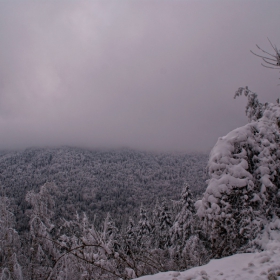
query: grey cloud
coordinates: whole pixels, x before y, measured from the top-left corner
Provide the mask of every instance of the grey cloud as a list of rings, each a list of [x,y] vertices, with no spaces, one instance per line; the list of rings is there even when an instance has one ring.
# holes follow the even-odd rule
[[[279,18],[280,2],[271,1],[185,1],[14,1],[0,3],[0,38],[1,42],[0,65],[0,148],[22,148],[35,145],[72,145],[92,147],[117,147],[124,146],[143,149],[207,151],[214,145],[218,137],[247,122],[244,113],[246,99],[233,100],[234,91],[240,86],[246,85],[259,94],[261,101],[275,102],[279,95],[278,79],[280,74],[261,67],[260,61],[249,52],[257,43],[269,50],[268,37],[279,46]]]

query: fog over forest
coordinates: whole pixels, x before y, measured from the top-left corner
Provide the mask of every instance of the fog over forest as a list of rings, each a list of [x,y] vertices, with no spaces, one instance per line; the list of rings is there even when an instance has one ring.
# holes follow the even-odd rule
[[[176,279],[279,279],[280,233],[280,116],[279,80],[280,72],[279,1],[192,0],[76,1],[14,1],[0,1],[0,260],[0,279],[65,280],[81,279],[87,280]]]
[[[0,38],[1,42],[0,65],[0,149],[26,148],[33,146],[52,146],[67,145],[93,148],[124,147],[153,150],[201,151],[208,153],[219,137],[246,122],[244,108],[246,103],[244,99],[233,100],[233,96],[238,87],[248,85],[252,91],[257,92],[261,101],[274,101],[279,97],[278,73],[261,67],[260,62],[249,50],[256,50],[255,43],[266,49],[270,48],[267,37],[279,47],[279,19],[280,1],[275,1],[0,1]]]

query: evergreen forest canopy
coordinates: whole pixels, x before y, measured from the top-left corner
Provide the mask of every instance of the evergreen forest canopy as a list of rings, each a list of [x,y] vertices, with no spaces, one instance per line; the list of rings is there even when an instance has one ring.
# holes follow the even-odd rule
[[[178,199],[184,182],[189,182],[193,193],[197,196],[202,194],[206,186],[205,182],[206,176],[205,168],[207,163],[208,155],[198,154],[187,154],[153,153],[137,151],[127,149],[117,150],[90,150],[66,147],[60,148],[47,148],[43,149],[35,148],[14,152],[3,152],[0,158],[1,181],[6,195],[11,201],[11,205],[16,216],[18,231],[28,230],[28,218],[25,214],[30,207],[25,200],[26,192],[33,190],[37,193],[41,186],[48,182],[54,183],[59,188],[55,198],[56,206],[54,210],[57,216],[62,216],[66,218],[72,218],[76,212],[80,213],[85,212],[91,221],[95,220],[95,224],[99,224],[106,216],[107,212],[110,212],[117,225],[127,224],[129,216],[138,216],[141,203],[149,209],[155,202],[157,198]]]
[[[39,157],[35,166],[29,165],[27,160],[24,165],[41,173],[31,172],[36,183],[36,190],[27,186],[17,194],[18,199],[11,199],[1,195],[0,212],[0,231],[1,249],[0,253],[1,271],[1,279],[115,279],[132,279],[142,275],[171,270],[183,270],[206,263],[212,258],[218,258],[231,255],[238,252],[252,252],[264,249],[269,240],[280,241],[280,109],[279,103],[260,103],[256,95],[246,87],[237,89],[236,96],[245,95],[248,100],[246,111],[248,118],[247,124],[230,132],[226,136],[219,138],[210,154],[207,167],[208,173],[207,188],[197,201],[198,189],[195,199],[191,191],[195,191],[190,182],[181,181],[180,172],[172,173],[174,169],[165,175],[159,175],[151,165],[167,166],[156,161],[142,161],[146,176],[140,170],[129,165],[130,174],[121,175],[128,179],[134,178],[131,182],[136,190],[135,177],[143,183],[139,198],[140,205],[138,217],[131,216],[126,223],[120,223],[117,218],[108,213],[102,222],[89,218],[87,211],[80,206],[78,197],[76,208],[78,212],[63,216],[58,214],[68,212],[61,208],[63,199],[74,187],[67,189],[67,174],[74,174],[80,178],[75,165],[65,170],[57,164],[51,169],[44,169],[45,162],[53,162],[53,156]],[[168,198],[158,197],[151,207],[146,207],[156,196],[146,200],[141,195],[145,188],[149,190],[149,183],[153,182],[152,178],[162,178],[162,184],[167,180],[174,180],[182,190],[180,197],[170,200],[171,194]],[[22,171],[17,165],[17,155],[3,154],[3,162],[10,162],[11,170],[17,170],[20,175]],[[15,219],[21,212],[22,206],[28,218],[28,228],[17,227]],[[61,180],[50,182],[39,182],[40,173],[46,178],[60,169],[55,177]],[[90,166],[98,173],[90,172],[84,174],[103,174],[101,178],[110,178],[110,171],[104,175],[100,169],[100,163]],[[9,178],[10,182],[18,182],[9,190],[15,192],[20,181],[24,186],[26,178],[22,175],[20,180]],[[114,161],[108,159],[107,165],[111,172],[118,174]],[[66,153],[64,159],[75,163],[75,158]],[[26,206],[18,203],[24,193]],[[89,182],[94,183],[96,178],[89,175]],[[276,275],[269,275],[267,279],[277,279]],[[125,169],[126,160],[119,162]],[[120,185],[128,193],[129,187]],[[10,170],[8,164],[2,171]],[[128,151],[128,158],[135,153]],[[170,192],[176,192],[172,185]],[[167,157],[173,164],[177,162]],[[57,186],[59,182],[65,182],[61,186]],[[8,192],[7,182],[3,181]],[[32,154],[32,149],[26,152]],[[2,179],[8,178],[2,174]],[[137,202],[132,207],[137,208]]]

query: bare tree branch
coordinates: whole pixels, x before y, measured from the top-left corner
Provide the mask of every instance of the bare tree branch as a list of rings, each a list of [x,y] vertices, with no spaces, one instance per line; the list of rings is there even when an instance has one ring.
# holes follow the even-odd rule
[[[254,52],[251,50],[250,52],[256,56],[262,58],[262,60],[266,63],[264,64],[262,63],[260,64],[266,68],[275,69],[277,70],[280,69],[280,50],[277,49],[276,45],[274,46],[271,41],[267,38],[269,42],[275,53],[276,54],[272,54],[264,50],[257,45],[256,45],[259,50],[260,50],[267,55],[272,56],[270,57],[266,57],[268,56],[258,54]],[[271,65],[275,67],[268,66]],[[269,65],[266,65],[267,64]]]

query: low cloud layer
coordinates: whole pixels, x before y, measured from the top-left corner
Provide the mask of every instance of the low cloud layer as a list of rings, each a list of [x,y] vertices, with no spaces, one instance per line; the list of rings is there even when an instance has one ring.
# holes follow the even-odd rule
[[[219,137],[246,122],[244,111],[246,102],[245,98],[233,99],[234,92],[240,86],[248,85],[251,90],[258,93],[261,101],[273,102],[280,96],[280,89],[278,85],[279,71],[262,68],[260,60],[248,51],[256,50],[255,43],[271,51],[267,36],[280,48],[279,31],[279,19],[280,1],[132,1],[10,1],[0,2],[0,149],[39,146],[68,145],[90,147],[127,147],[154,150],[209,151]]]

